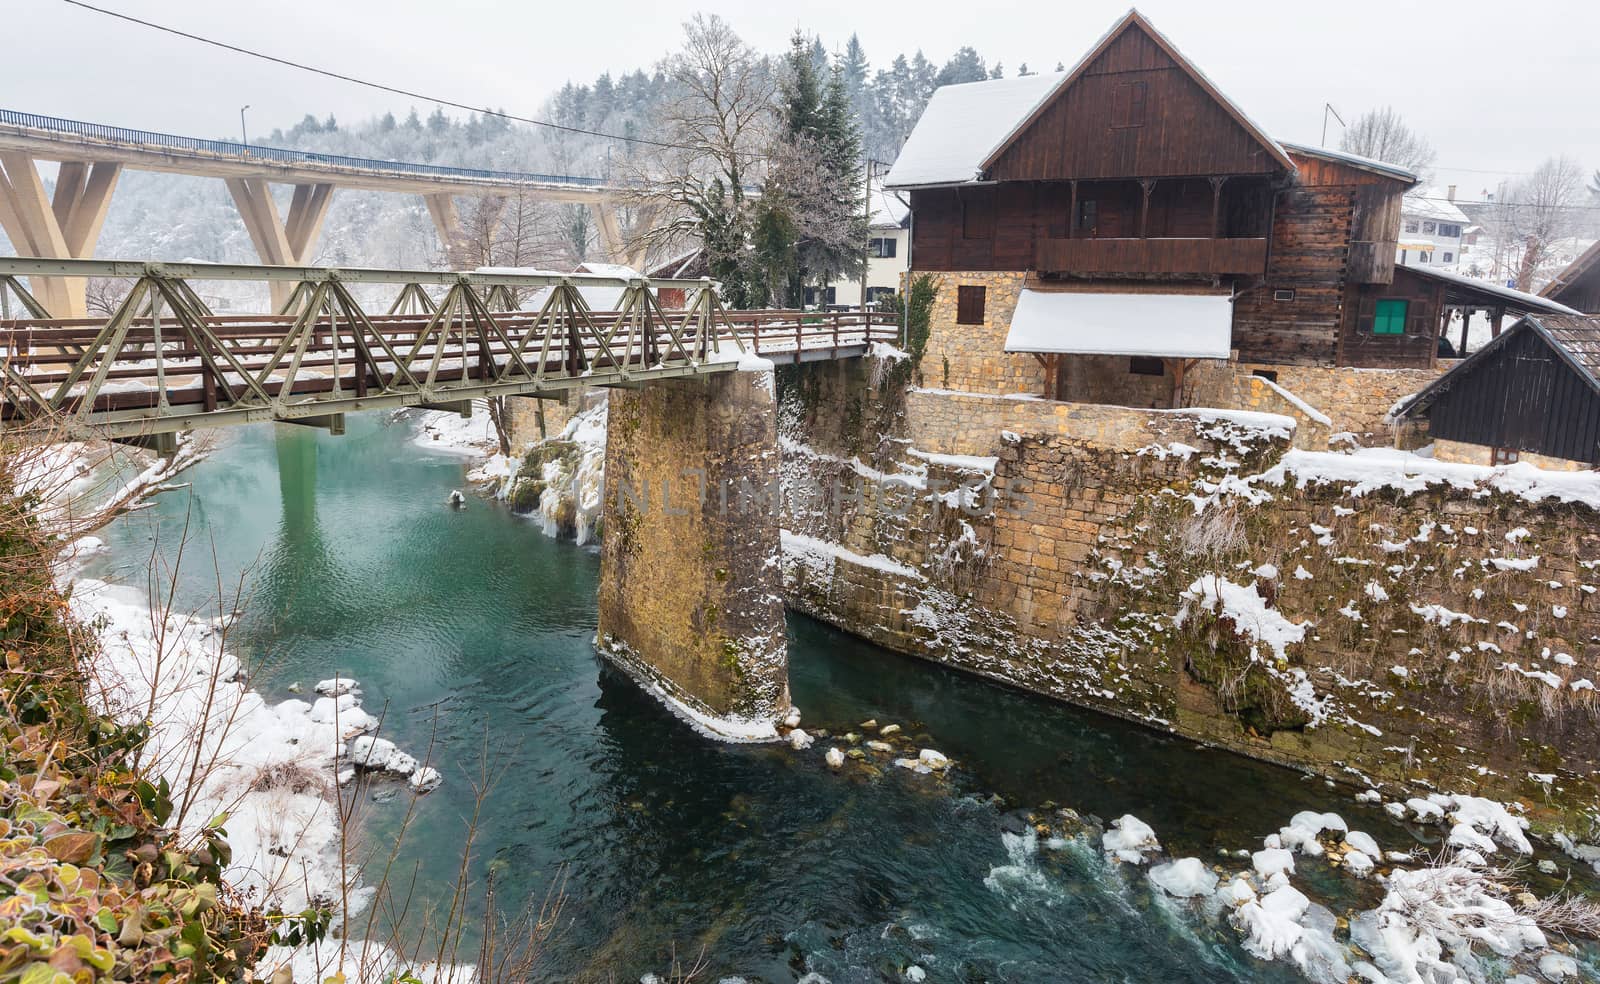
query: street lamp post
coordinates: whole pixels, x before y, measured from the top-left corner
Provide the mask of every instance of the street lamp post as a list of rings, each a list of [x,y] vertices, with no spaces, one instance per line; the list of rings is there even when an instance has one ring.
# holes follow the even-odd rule
[[[242,142],[244,146],[248,147],[249,145],[245,119],[245,113],[251,107],[248,104],[241,107],[239,111],[241,123],[241,130]]]

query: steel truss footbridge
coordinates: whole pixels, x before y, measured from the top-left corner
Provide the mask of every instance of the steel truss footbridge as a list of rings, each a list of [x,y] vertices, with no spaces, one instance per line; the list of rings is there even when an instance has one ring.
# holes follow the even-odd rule
[[[347,412],[413,406],[466,412],[471,400],[494,397],[557,398],[582,387],[637,387],[656,380],[734,371],[752,355],[784,363],[860,357],[876,342],[891,342],[900,334],[893,314],[873,312],[729,311],[720,305],[713,282],[511,272],[459,272],[0,257],[0,292],[14,294],[25,316],[0,321],[0,428],[70,439],[101,437],[169,450],[178,430],[273,420],[341,430]],[[132,283],[117,309],[104,317],[51,319],[18,279],[40,277],[120,278]],[[263,281],[288,287],[289,300],[277,314],[216,314],[192,285],[209,281]],[[365,311],[351,287],[369,298],[378,287],[393,288],[392,301],[382,314]],[[594,287],[617,299],[612,310],[591,309]]]

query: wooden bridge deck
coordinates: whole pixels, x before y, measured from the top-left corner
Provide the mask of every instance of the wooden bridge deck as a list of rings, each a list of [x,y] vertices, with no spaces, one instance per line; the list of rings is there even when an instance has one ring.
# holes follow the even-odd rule
[[[185,282],[152,266],[110,317],[72,320],[25,318],[0,323],[0,426],[66,430],[70,435],[136,439],[196,428],[270,420],[338,426],[345,412],[411,406],[458,407],[471,399],[500,396],[547,397],[585,386],[636,386],[659,379],[732,371],[748,356],[790,363],[862,356],[874,342],[893,342],[899,335],[893,314],[723,310],[708,282],[694,282],[679,310],[661,308],[654,284],[605,280],[607,286],[625,285],[616,311],[590,311],[579,288],[605,278],[541,276],[533,286],[462,274],[436,299],[410,281],[395,304],[418,310],[368,315],[348,292],[349,271],[299,281],[287,311],[273,315],[215,315]],[[518,311],[513,288],[537,287],[533,306]]]

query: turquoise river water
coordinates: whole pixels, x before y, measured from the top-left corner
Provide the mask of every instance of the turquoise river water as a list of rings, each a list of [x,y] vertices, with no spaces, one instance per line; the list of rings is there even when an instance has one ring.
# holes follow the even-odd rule
[[[409,426],[371,414],[352,419],[346,437],[270,424],[238,430],[152,507],[117,519],[104,534],[111,548],[87,573],[142,584],[153,548],[172,558],[184,523],[189,529],[176,600],[181,607],[215,607],[218,588],[243,576],[248,594],[231,642],[270,701],[338,671],[361,681],[367,710],[385,714],[384,733],[421,757],[431,742],[446,784],[422,800],[402,848],[403,870],[416,872],[412,914],[446,898],[458,865],[473,779],[486,760],[499,777],[485,799],[472,872],[495,871],[500,905],[541,898],[564,873],[567,906],[541,967],[541,979],[627,981],[704,953],[703,980],[794,981],[813,971],[835,983],[901,980],[916,965],[933,981],[1226,981],[1295,979],[1285,965],[1260,963],[1239,950],[1234,932],[1153,894],[1140,873],[1081,848],[1024,853],[1004,832],[1019,829],[1018,811],[1050,802],[1108,818],[1131,812],[1152,825],[1170,851],[1214,860],[1218,848],[1252,848],[1301,808],[1335,809],[1385,839],[1384,822],[1320,783],[887,652],[810,620],[791,619],[791,689],[808,727],[842,729],[868,718],[900,723],[957,762],[948,782],[898,769],[830,771],[821,760],[826,741],[809,750],[715,743],[697,734],[598,658],[593,648],[598,553],[544,537],[535,524],[475,498],[461,511],[445,507],[448,490],[463,486],[463,458],[414,446]],[[391,839],[410,795],[392,783],[366,784],[368,843]]]

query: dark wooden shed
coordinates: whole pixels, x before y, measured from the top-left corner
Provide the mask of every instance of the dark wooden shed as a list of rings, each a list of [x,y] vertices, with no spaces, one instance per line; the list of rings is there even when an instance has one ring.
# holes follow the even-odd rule
[[[1524,318],[1406,403],[1396,415],[1403,419],[1427,419],[1432,438],[1488,448],[1494,463],[1512,461],[1524,453],[1600,465],[1600,317],[1541,314]]]

